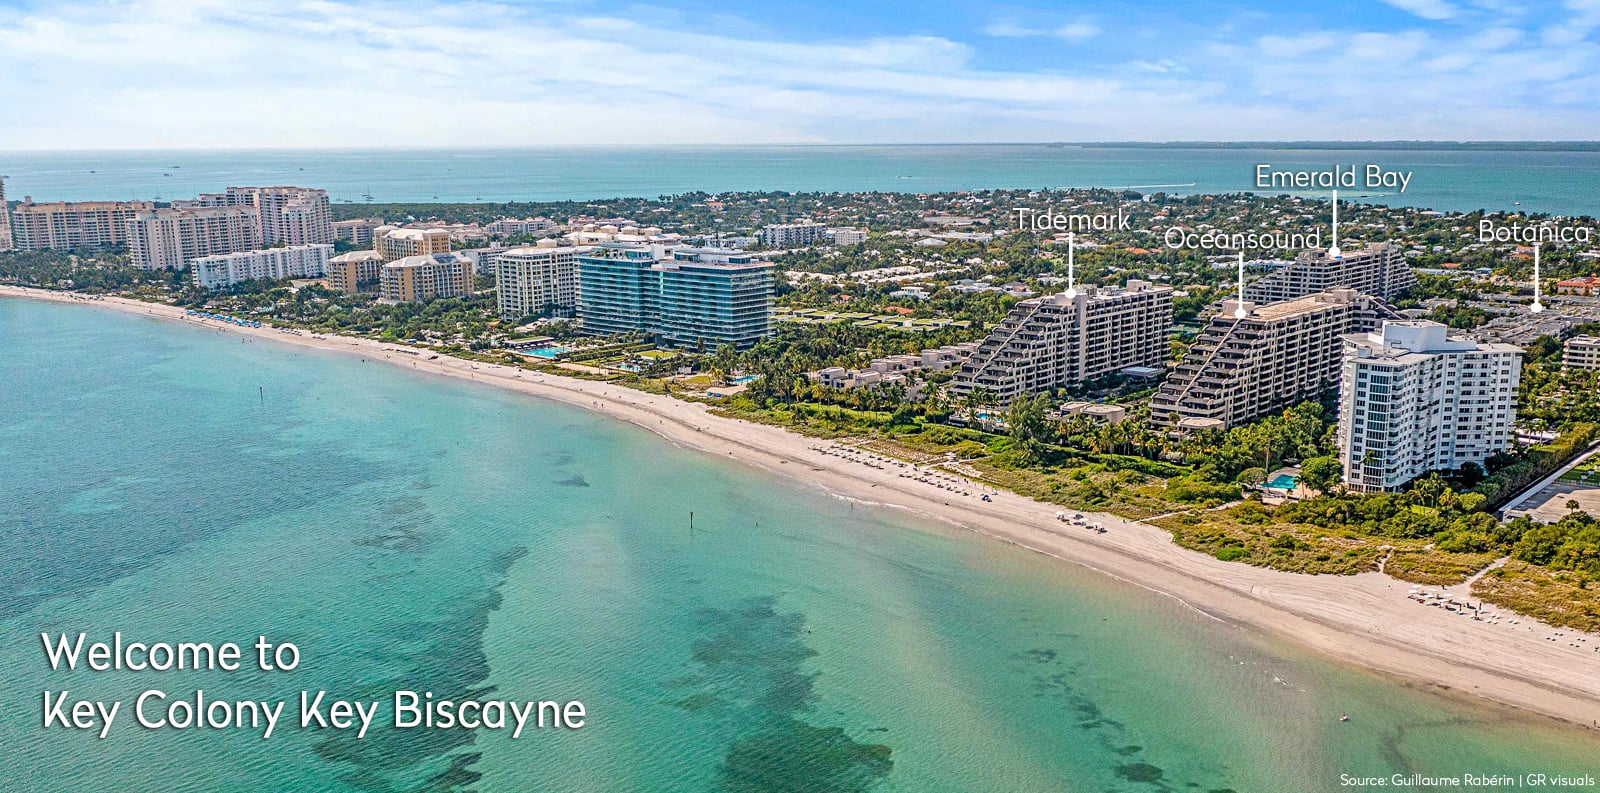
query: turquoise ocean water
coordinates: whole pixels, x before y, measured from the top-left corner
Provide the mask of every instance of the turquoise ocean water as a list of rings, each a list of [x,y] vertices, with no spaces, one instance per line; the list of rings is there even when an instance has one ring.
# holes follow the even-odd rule
[[[807,487],[674,447],[643,430],[571,408],[369,362],[88,307],[0,298],[0,789],[8,791],[1218,791],[1339,791],[1339,775],[1594,772],[1594,736],[1484,704],[1457,702],[1321,659],[1123,583],[975,535],[840,501]],[[303,688],[385,702],[367,738],[282,725],[269,741],[248,730],[142,730],[124,712],[107,737],[39,725],[45,689],[126,701],[147,688],[219,699],[293,699]],[[38,633],[116,630],[134,640],[295,641],[304,655],[295,672],[50,672]],[[583,700],[589,725],[574,733],[388,729],[388,693],[402,687],[452,697]]]
[[[1278,170],[1326,169],[1335,165],[1370,164],[1415,173],[1405,195],[1364,190],[1341,193],[1343,198],[1452,211],[1493,209],[1593,215],[1600,188],[1600,152],[1150,148],[1029,145],[930,145],[816,146],[545,147],[541,148],[114,152],[0,152],[0,166],[10,199],[61,200],[183,198],[233,185],[292,184],[326,188],[334,201],[436,201],[585,200],[616,197],[652,197],[698,190],[711,192],[744,190],[929,192],[997,188],[1130,187],[1146,192],[1235,192],[1253,189],[1256,164],[1268,163]]]

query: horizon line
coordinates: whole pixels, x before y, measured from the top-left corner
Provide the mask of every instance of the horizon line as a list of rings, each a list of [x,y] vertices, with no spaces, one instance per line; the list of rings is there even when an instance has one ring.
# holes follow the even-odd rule
[[[487,144],[425,144],[236,146],[190,147],[183,146],[159,147],[37,149],[0,149],[0,155],[155,153],[161,152],[222,153],[247,152],[492,150],[539,149],[652,149],[729,148],[843,148],[1004,146],[1182,148],[1188,147],[1281,148],[1383,147],[1392,148],[1463,147],[1541,147],[1551,151],[1571,146],[1573,150],[1600,150],[1600,140],[1485,139],[1467,140],[1433,139],[1393,139],[1371,140],[1330,139],[1283,139],[1279,140],[1095,140],[880,142],[820,142],[814,141],[726,143],[567,143]]]

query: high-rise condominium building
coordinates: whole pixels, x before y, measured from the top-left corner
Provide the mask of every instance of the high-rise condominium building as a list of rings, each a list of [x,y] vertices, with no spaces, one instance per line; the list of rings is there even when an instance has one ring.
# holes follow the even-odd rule
[[[14,246],[10,224],[10,210],[5,195],[4,178],[0,175],[0,251],[7,251],[12,250]]]
[[[737,251],[717,249],[680,247],[674,250],[671,257],[654,266],[659,275],[657,320],[655,331],[658,343],[674,347],[712,347],[727,343],[741,348],[751,346],[770,333],[771,304],[774,289],[773,265]]]
[[[363,292],[379,292],[382,270],[385,262],[376,251],[366,250],[349,252],[332,257],[325,266],[329,286],[333,289],[354,295]]]
[[[220,289],[253,279],[313,278],[323,277],[333,246],[328,244],[309,244],[197,257],[191,261],[192,277],[197,286],[207,289]]]
[[[137,214],[154,210],[154,203],[144,201],[116,202],[111,201],[34,203],[28,195],[11,213],[11,227],[14,246],[24,250],[48,249],[65,250],[109,248],[128,244],[129,238],[128,224]]]
[[[1341,377],[1338,440],[1346,487],[1359,492],[1394,491],[1427,472],[1457,469],[1470,462],[1479,464],[1509,446],[1515,418],[1522,349],[1507,344],[1483,344],[1447,337],[1447,326],[1425,321],[1385,322],[1379,332],[1346,336]]]
[[[380,277],[382,299],[393,302],[413,302],[468,295],[473,291],[473,261],[468,257],[458,253],[437,253],[407,257],[384,264]]]
[[[1325,249],[1307,250],[1286,266],[1246,285],[1244,298],[1248,301],[1260,304],[1277,302],[1342,288],[1353,289],[1360,293],[1391,300],[1415,287],[1417,280],[1399,247],[1385,243],[1374,243],[1355,249],[1345,250],[1339,258],[1329,257]]]
[[[325,190],[290,186],[267,187],[228,187],[224,193],[202,194],[195,200],[174,202],[175,207],[183,208],[206,207],[249,207],[257,212],[260,239],[264,245],[286,244],[291,245],[333,243],[335,239],[329,198]]]
[[[1343,289],[1262,306],[1227,300],[1156,393],[1150,403],[1152,424],[1182,431],[1225,428],[1248,422],[1326,393],[1338,381],[1343,334],[1376,328],[1385,316],[1396,316],[1382,301]],[[1246,313],[1241,319],[1235,312],[1242,306]]]
[[[610,243],[578,256],[579,274],[578,303],[582,329],[593,336],[639,332],[650,333],[664,346],[715,346],[727,343],[746,348],[769,334],[773,288],[772,265],[739,251],[688,247],[669,249],[662,245]]]
[[[766,225],[759,234],[761,244],[770,248],[790,248],[807,246],[823,238],[827,228],[824,224],[807,221],[798,223]]]
[[[591,248],[558,245],[551,239],[534,246],[520,247],[482,254],[489,262],[483,269],[495,273],[499,315],[506,319],[545,315],[571,317],[577,307],[578,267],[577,256]]]
[[[404,229],[388,225],[380,226],[373,230],[373,249],[383,257],[386,262],[408,257],[451,252],[449,231],[445,229]]]
[[[136,265],[144,269],[182,269],[198,257],[255,250],[262,247],[256,210],[250,206],[223,207],[163,208],[138,213],[128,224],[129,246]]]
[[[1171,288],[1133,279],[1122,288],[1081,287],[1073,298],[1064,293],[1019,302],[961,366],[951,383],[952,393],[962,398],[979,388],[986,389],[1003,406],[1021,396],[1075,385],[1131,367],[1160,366],[1167,358],[1173,314]]]

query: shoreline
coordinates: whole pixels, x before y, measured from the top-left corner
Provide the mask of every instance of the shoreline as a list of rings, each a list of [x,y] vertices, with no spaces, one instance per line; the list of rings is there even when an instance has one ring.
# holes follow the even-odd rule
[[[873,468],[839,454],[836,442],[796,434],[780,427],[712,415],[707,406],[614,385],[473,362],[441,354],[436,360],[391,352],[405,346],[352,337],[240,327],[186,316],[183,308],[113,297],[90,299],[73,293],[0,285],[0,296],[91,305],[164,320],[181,321],[315,349],[359,354],[371,360],[562,402],[635,424],[681,446],[763,469],[868,505],[899,509],[1060,559],[1174,599],[1205,617],[1252,627],[1325,656],[1448,695],[1472,695],[1595,731],[1600,724],[1600,655],[1593,640],[1578,649],[1565,639],[1577,634],[1522,617],[1519,626],[1470,620],[1407,600],[1410,584],[1373,571],[1354,576],[1310,576],[1227,562],[1179,547],[1164,529],[1106,514],[1083,513],[1109,529],[1100,535],[1055,520],[1062,508],[1004,491],[991,493],[991,503],[906,476],[910,469],[891,465]]]

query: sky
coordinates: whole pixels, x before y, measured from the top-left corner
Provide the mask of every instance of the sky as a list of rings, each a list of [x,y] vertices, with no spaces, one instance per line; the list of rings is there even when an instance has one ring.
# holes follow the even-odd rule
[[[1094,2],[943,4],[903,0],[780,2],[681,0],[642,5],[494,0],[0,0],[0,150],[302,147],[1235,140],[1592,140],[1600,128],[1600,0],[1373,0],[1369,2]]]

